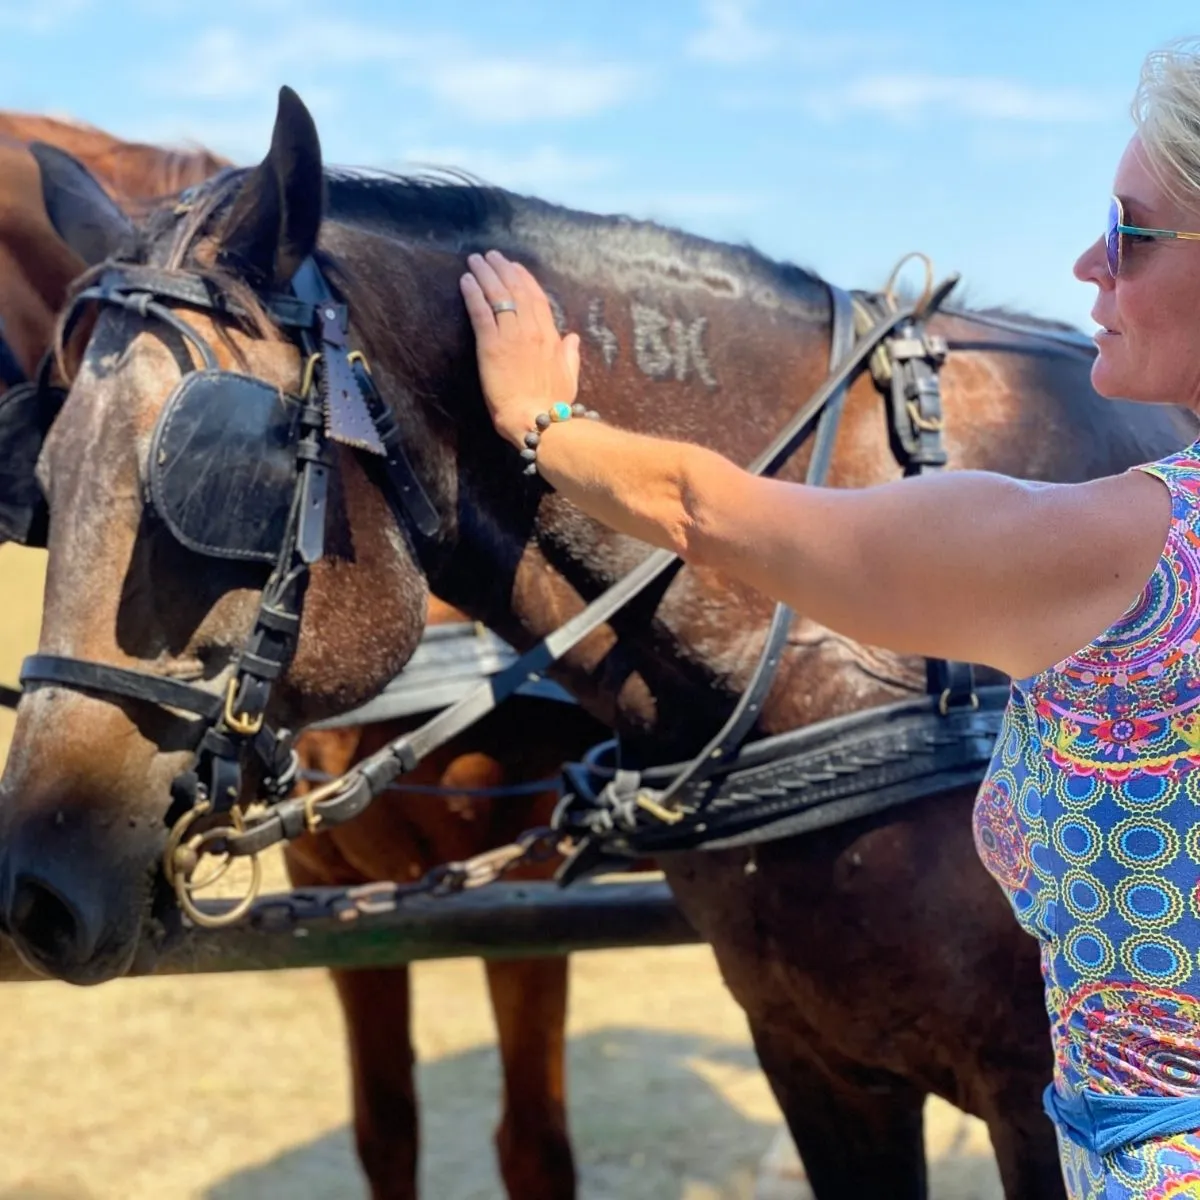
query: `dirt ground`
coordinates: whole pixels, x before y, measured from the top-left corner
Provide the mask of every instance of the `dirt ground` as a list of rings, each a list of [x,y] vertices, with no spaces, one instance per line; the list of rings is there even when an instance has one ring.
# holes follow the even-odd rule
[[[364,1195],[350,1137],[348,1079],[335,995],[322,971],[118,981],[89,991],[54,983],[9,984],[0,995],[0,1200],[330,1200]],[[569,1063],[570,1121],[582,1179],[581,1200],[801,1200],[809,1192],[790,1174],[779,1114],[754,1058],[741,1013],[726,993],[705,947],[581,954],[573,960]],[[492,1200],[502,1194],[489,1143],[497,1108],[498,1074],[482,972],[474,960],[417,964],[415,1030],[423,1107],[423,1194],[431,1200]],[[941,1102],[929,1103],[927,1129],[935,1200],[1000,1200],[1000,1188],[984,1127]],[[42,564],[40,556],[6,546],[0,551],[0,682],[14,682],[20,657],[35,647]],[[773,1185],[757,1179],[764,1157],[782,1166]],[[12,719],[0,710],[0,758],[6,750]]]

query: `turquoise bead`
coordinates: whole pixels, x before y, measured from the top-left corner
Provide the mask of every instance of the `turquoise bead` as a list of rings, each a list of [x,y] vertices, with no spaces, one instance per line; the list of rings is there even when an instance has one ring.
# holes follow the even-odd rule
[[[571,405],[559,401],[551,406],[550,411],[551,420],[555,422],[562,422],[570,419],[572,415]]]

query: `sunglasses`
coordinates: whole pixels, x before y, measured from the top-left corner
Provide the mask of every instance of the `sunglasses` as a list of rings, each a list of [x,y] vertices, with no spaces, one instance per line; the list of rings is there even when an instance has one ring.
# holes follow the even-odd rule
[[[1122,201],[1112,196],[1105,234],[1107,264],[1110,275],[1115,279],[1119,276],[1124,260],[1126,245],[1126,238],[1162,240],[1189,240],[1200,241],[1200,233],[1150,228],[1126,224]]]

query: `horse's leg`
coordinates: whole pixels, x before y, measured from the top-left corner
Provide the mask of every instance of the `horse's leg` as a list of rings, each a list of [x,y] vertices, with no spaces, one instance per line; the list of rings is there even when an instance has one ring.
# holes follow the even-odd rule
[[[414,1056],[411,1043],[409,974],[406,967],[331,972],[345,1015],[353,1081],[355,1138],[358,1154],[369,1184],[372,1200],[417,1200],[418,1114],[414,1080]]]
[[[417,1200],[418,1115],[410,1025],[410,981],[407,967],[330,972],[343,1010],[352,1076],[355,1143],[373,1200]],[[311,844],[289,847],[286,856],[288,871],[294,885],[301,887],[341,882],[336,864],[330,863],[328,871],[321,870],[321,851],[332,858],[336,852],[331,845],[312,838]]]
[[[575,1200],[576,1178],[565,1110],[564,1051],[567,1000],[568,958],[557,958],[486,962],[486,972],[496,1022],[504,1076],[503,1116],[497,1130],[496,1144],[501,1172],[510,1200]]]
[[[816,1200],[855,1200],[868,1196],[886,1197],[890,1200],[927,1200],[927,1179],[923,1137],[924,1094],[895,1074],[829,1059],[818,1060],[812,1043],[799,1044],[794,1035],[750,1021],[757,1055],[787,1122]]]

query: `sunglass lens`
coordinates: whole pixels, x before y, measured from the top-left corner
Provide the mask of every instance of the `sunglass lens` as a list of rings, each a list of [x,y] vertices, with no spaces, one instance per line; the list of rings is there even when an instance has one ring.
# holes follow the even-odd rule
[[[1110,275],[1115,279],[1119,273],[1122,257],[1121,234],[1118,226],[1123,223],[1123,216],[1120,203],[1114,198],[1110,203],[1105,239],[1107,264]]]

